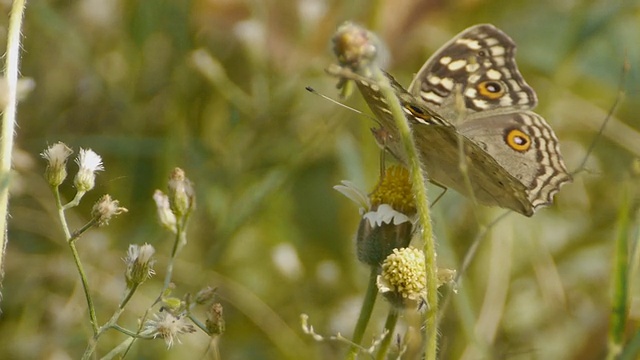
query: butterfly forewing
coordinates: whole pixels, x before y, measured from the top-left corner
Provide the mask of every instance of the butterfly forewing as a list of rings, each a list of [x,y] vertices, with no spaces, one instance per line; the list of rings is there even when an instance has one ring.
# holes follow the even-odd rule
[[[476,112],[499,111],[535,108],[537,100],[535,92],[524,80],[517,67],[515,60],[516,46],[512,39],[503,32],[492,25],[483,24],[474,26],[462,32],[438,50],[424,65],[417,74],[409,87],[409,92],[437,110],[446,118],[454,121],[461,117],[470,117]],[[454,103],[456,95],[463,97],[465,107],[459,110]]]

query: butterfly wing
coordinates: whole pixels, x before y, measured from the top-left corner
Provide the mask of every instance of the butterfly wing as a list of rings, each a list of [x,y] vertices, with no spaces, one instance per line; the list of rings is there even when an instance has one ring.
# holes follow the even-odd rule
[[[494,115],[465,122],[458,127],[458,131],[488,154],[510,175],[523,185],[528,205],[532,210],[552,203],[553,197],[559,190],[562,185],[571,181],[571,177],[567,171],[560,152],[558,140],[550,127],[541,116],[531,111],[516,112]],[[496,197],[502,197],[504,194],[496,193]],[[521,187],[517,186],[513,188],[520,191]],[[495,177],[494,182],[503,177]]]
[[[534,213],[535,207],[529,199],[526,186],[517,178],[512,175],[479,144],[462,134],[453,126],[433,111],[425,107],[416,99],[399,85],[390,75],[386,74],[401,104],[412,129],[415,142],[418,146],[419,155],[430,181],[455,190],[467,196],[473,195],[479,203],[489,206],[498,206],[511,209],[529,217]],[[378,141],[395,157],[406,164],[406,156],[387,102],[381,94],[379,85],[367,78],[358,78],[356,82],[363,96],[384,130],[385,138]],[[467,161],[467,172],[461,170],[461,161]],[[471,188],[467,187],[465,179],[468,175]],[[462,148],[464,156],[460,156]]]
[[[519,202],[524,196],[529,204],[524,207],[534,209],[551,203],[554,195],[563,184],[571,180],[560,154],[558,139],[546,121],[539,115],[529,111],[537,105],[536,93],[524,80],[517,67],[515,60],[516,45],[510,37],[492,25],[482,24],[466,29],[438,50],[422,67],[409,87],[409,92],[422,103],[456,124],[458,132],[483,150],[514,178],[524,185],[523,195],[521,186],[511,186],[505,191],[512,191]],[[471,169],[477,166],[480,172],[485,165],[490,167],[487,156],[476,156],[478,164],[474,164],[475,158],[467,158],[470,179],[477,175]],[[500,176],[477,180],[495,182],[504,180],[504,175]],[[493,193],[494,198],[506,197],[503,193]],[[439,175],[432,170],[435,181]]]
[[[537,105],[537,98],[535,92],[524,80],[517,67],[515,60],[516,45],[508,35],[490,24],[481,24],[469,28],[460,33],[437,51],[421,68],[408,88],[409,92],[424,102],[426,106],[438,111],[443,117],[457,123],[459,119],[470,119],[478,112],[510,111],[532,109]],[[461,98],[463,104],[459,105],[456,98]]]

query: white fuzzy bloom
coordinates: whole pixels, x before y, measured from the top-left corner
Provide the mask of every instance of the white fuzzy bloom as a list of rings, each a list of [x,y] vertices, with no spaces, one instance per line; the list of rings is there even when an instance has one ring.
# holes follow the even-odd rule
[[[155,272],[152,267],[155,261],[152,258],[155,252],[154,246],[145,243],[143,246],[135,245],[130,245],[127,254],[127,256],[124,260],[127,268],[125,273],[128,287],[132,288],[134,286],[143,282],[155,274]]]
[[[83,149],[81,148],[78,156],[75,160],[79,167],[79,170],[74,180],[74,184],[79,191],[85,192],[91,190],[95,185],[95,172],[104,170],[101,157],[91,149]]]

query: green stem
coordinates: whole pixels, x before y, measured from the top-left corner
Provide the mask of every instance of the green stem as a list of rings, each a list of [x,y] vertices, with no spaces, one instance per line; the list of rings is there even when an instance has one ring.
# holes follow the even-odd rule
[[[101,358],[101,360],[109,360],[114,358],[119,354],[127,350],[135,339],[136,338],[130,337],[124,340],[124,341],[114,348],[111,351]]]
[[[351,360],[355,359],[358,353],[360,344],[364,336],[365,331],[373,310],[378,292],[376,281],[379,270],[377,267],[372,266],[369,278],[368,286],[356,326],[351,340],[353,344],[350,349],[346,357],[347,360]]]
[[[73,242],[79,239],[80,236],[85,232],[92,227],[97,224],[98,220],[97,218],[93,218],[81,228],[77,230],[72,233],[69,239],[70,242]]]
[[[176,235],[171,254],[169,262],[167,266],[167,271],[165,277],[163,290],[161,294],[161,298],[166,290],[168,289],[171,282],[173,269],[174,261],[183,245],[186,244],[186,231],[187,223],[190,211],[181,218],[177,220],[176,225]]]
[[[61,198],[58,187],[53,187],[52,189],[56,203],[56,208],[57,206],[59,220],[67,242],[71,241],[72,237],[67,223],[65,215],[65,211],[61,203]]]
[[[614,267],[612,283],[613,283],[612,310],[610,324],[607,359],[615,360],[622,351],[626,320],[628,309],[628,251],[629,217],[629,200],[628,191],[623,191],[623,202],[620,208],[618,216],[618,231],[614,259]]]
[[[208,335],[211,335],[205,324],[204,324],[198,320],[194,315],[189,312],[187,316],[195,325]]]
[[[437,318],[438,306],[436,252],[430,215],[426,187],[426,180],[422,170],[421,164],[411,132],[410,126],[405,116],[400,103],[387,78],[377,67],[373,72],[373,79],[379,82],[382,94],[389,106],[397,126],[407,157],[418,211],[419,221],[423,228],[421,235],[425,257],[425,263],[427,279],[427,297],[428,309],[425,313],[424,335],[426,340],[424,359],[429,360],[436,360],[437,350]]]
[[[75,196],[73,200],[63,206],[63,210],[65,210],[78,206],[82,198],[86,192],[84,191],[78,191]]]
[[[131,289],[129,289],[129,290],[121,302],[119,306],[119,308],[120,310],[125,309],[124,308],[135,292],[140,284],[139,283],[135,283]]]
[[[6,92],[6,101],[2,109],[3,116],[2,123],[2,128],[0,136],[0,179],[2,179],[2,186],[0,186],[0,237],[3,237],[0,241],[0,286],[4,276],[4,259],[8,238],[7,231],[7,227],[9,192],[8,180],[11,169],[11,162],[16,123],[17,101],[17,86],[19,69],[20,51],[20,39],[22,22],[26,0],[14,0],[12,7],[9,22],[6,56],[6,65],[4,73],[7,87]]]
[[[58,187],[53,187],[53,191],[58,211],[59,219],[74,260],[76,266],[80,275],[83,288],[88,307],[88,310],[90,318],[90,322],[93,330],[94,336],[99,333],[99,329],[94,306],[90,293],[89,286],[84,268],[81,262],[75,243],[80,233],[76,232],[78,235],[72,236],[66,220],[64,207],[61,204],[61,199]],[[93,222],[89,222],[90,225]]]
[[[104,332],[111,328],[113,328],[133,338],[137,337],[136,333],[128,330],[121,327],[116,324],[126,305],[133,295],[137,289],[138,285],[136,284],[133,288],[129,289],[125,295],[118,308],[114,313],[107,323],[100,327],[88,344],[82,359],[89,359],[94,352],[99,338]]]
[[[380,347],[375,360],[382,360],[386,359],[386,355],[389,349],[393,336],[399,315],[399,310],[395,307],[391,305],[384,327],[387,333],[386,334],[380,345]]]
[[[87,302],[91,325],[93,330],[94,335],[97,335],[99,331],[96,314],[91,295],[90,294],[89,286],[85,272],[75,245],[75,242],[71,241],[68,244],[70,248],[77,268],[81,278],[81,281]]]

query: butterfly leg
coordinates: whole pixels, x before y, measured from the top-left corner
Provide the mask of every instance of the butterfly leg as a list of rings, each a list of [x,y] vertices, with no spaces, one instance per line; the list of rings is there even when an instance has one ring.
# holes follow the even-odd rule
[[[438,187],[442,189],[442,191],[435,199],[435,200],[431,202],[430,207],[431,208],[433,208],[440,199],[445,195],[448,190],[448,188],[436,182],[430,180],[431,183]]]

